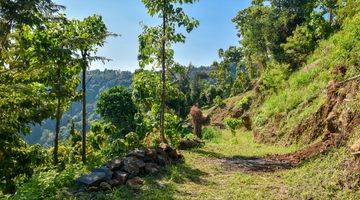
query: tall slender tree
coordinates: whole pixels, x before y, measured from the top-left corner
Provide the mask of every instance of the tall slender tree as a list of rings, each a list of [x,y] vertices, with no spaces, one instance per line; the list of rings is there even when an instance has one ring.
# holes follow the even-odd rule
[[[141,0],[147,9],[150,16],[158,16],[162,21],[162,25],[153,27],[143,26],[143,32],[139,37],[140,46],[139,51],[139,63],[142,68],[151,64],[155,64],[157,67],[161,67],[161,80],[162,84],[160,110],[160,141],[167,143],[164,134],[165,109],[166,93],[166,70],[171,68],[174,63],[173,60],[173,56],[174,52],[171,48],[172,44],[180,42],[185,43],[185,37],[183,34],[176,31],[176,27],[184,27],[188,33],[190,32],[199,25],[198,21],[186,15],[181,6],[183,4],[192,4],[198,0]]]
[[[82,77],[82,161],[86,164],[86,135],[87,125],[86,96],[86,73],[90,62],[98,60],[103,61],[109,60],[105,58],[97,56],[96,55],[98,48],[103,46],[107,37],[117,35],[108,32],[107,28],[103,21],[101,16],[94,15],[88,17],[81,21],[74,21],[74,34],[76,35],[76,39],[74,43],[74,48],[78,50],[80,54],[81,59]]]

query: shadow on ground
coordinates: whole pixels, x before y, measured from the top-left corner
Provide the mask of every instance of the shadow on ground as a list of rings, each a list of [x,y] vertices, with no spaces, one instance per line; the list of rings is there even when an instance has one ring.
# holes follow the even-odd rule
[[[207,151],[206,151],[202,149],[193,149],[192,152],[199,154],[202,156],[207,157],[211,159],[220,163],[221,167],[222,167],[227,170],[238,170],[258,172],[271,172],[284,169],[288,169],[294,166],[291,163],[277,160],[266,157],[256,157],[242,156],[240,155],[231,157],[227,157],[221,154],[215,152]]]

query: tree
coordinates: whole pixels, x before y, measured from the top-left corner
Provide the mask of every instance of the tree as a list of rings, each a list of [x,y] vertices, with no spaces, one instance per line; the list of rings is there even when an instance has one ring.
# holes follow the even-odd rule
[[[85,164],[86,162],[86,131],[87,127],[86,110],[86,72],[89,66],[89,62],[96,60],[106,61],[108,59],[101,57],[99,57],[92,55],[97,53],[98,48],[104,45],[105,41],[108,36],[116,36],[116,34],[109,33],[103,21],[101,16],[94,15],[89,17],[88,17],[81,21],[77,20],[74,21],[74,26],[73,30],[76,37],[76,39],[74,42],[73,48],[79,50],[81,58],[82,78],[82,159]]]
[[[49,81],[51,78],[48,72],[49,63],[45,62],[46,52],[31,37],[33,32],[42,28],[45,22],[50,21],[50,18],[55,16],[57,11],[55,4],[48,0],[46,1],[39,0],[29,1],[15,1],[5,0],[0,2],[0,112],[0,119],[1,123],[0,128],[0,189],[6,193],[14,193],[16,189],[15,184],[15,179],[20,176],[30,176],[33,172],[34,167],[46,162],[44,151],[38,146],[31,146],[27,145],[21,136],[30,132],[30,124],[40,124],[43,120],[52,116],[55,110],[55,104],[53,96],[49,94]]]
[[[55,127],[54,150],[53,152],[54,164],[58,164],[58,149],[60,129],[60,122],[64,111],[69,107],[70,103],[76,99],[77,95],[76,89],[79,82],[79,76],[80,70],[78,61],[74,56],[74,51],[70,49],[70,43],[74,40],[73,36],[69,34],[70,30],[70,22],[63,17],[61,17],[55,22],[50,22],[44,23],[41,29],[32,30],[29,28],[23,29],[23,34],[27,36],[20,41],[32,44],[32,48],[37,49],[36,52],[38,56],[37,59],[45,69],[44,83],[48,84],[49,97],[54,99],[56,106],[56,110],[54,116],[56,123]]]
[[[116,126],[119,131],[120,136],[124,136],[128,133],[135,130],[135,120],[134,118],[137,111],[136,107],[132,100],[131,91],[121,86],[118,86],[105,91],[105,92],[101,93],[99,98],[97,102],[97,111],[102,118]],[[117,137],[112,137],[115,138]]]
[[[50,19],[55,14],[64,7],[56,4],[50,0],[34,0],[30,1],[14,0],[1,0],[0,3],[0,56],[2,59],[3,51],[6,51],[10,44],[9,36],[12,31],[24,25],[33,25],[38,26]],[[0,59],[0,64],[4,60]]]
[[[166,142],[164,135],[164,121],[166,90],[166,68],[170,68],[173,63],[173,50],[171,50],[172,43],[185,42],[185,36],[181,33],[176,33],[176,27],[184,27],[188,33],[198,26],[199,22],[187,16],[181,7],[176,7],[177,5],[181,5],[187,3],[193,4],[196,0],[142,0],[143,3],[151,16],[157,16],[162,19],[162,26],[150,27],[144,26],[143,32],[139,37],[140,46],[139,53],[139,65],[143,67],[156,62],[157,67],[161,65],[161,78],[162,84],[160,114],[160,138],[162,142]],[[157,43],[161,41],[159,46]]]
[[[331,26],[332,24],[333,26],[334,22],[335,13],[339,6],[337,0],[319,0],[319,2],[318,2],[320,6],[324,11],[325,13],[329,14],[329,22]]]
[[[247,69],[250,70],[250,78],[257,78],[267,67],[267,62],[271,61],[284,62],[291,62],[291,58],[287,57],[285,52],[281,45],[281,44],[286,43],[287,38],[292,35],[296,27],[307,21],[316,7],[316,0],[310,0],[299,1],[291,0],[270,0],[266,5],[264,0],[257,0],[252,2],[251,6],[239,12],[233,21],[238,29],[244,54],[244,59]]]
[[[241,62],[243,58],[242,50],[240,47],[230,46],[227,50],[219,49],[218,54],[221,61],[220,63],[216,62],[213,63],[213,67],[215,67],[215,71],[213,71],[211,75],[216,79],[218,89],[223,91],[223,97],[228,97],[231,93],[233,86],[235,80],[233,75],[234,73],[234,69],[237,68],[238,74],[236,75],[240,75],[241,69],[236,66],[243,64]]]

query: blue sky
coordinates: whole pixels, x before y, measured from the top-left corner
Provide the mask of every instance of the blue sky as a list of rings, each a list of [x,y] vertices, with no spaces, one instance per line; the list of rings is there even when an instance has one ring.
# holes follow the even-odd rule
[[[90,69],[113,69],[133,71],[138,68],[138,63],[137,59],[138,51],[138,36],[141,32],[140,22],[151,25],[159,23],[158,19],[149,17],[145,9],[140,0],[54,0],[60,4],[66,6],[66,13],[69,18],[74,18],[81,19],[87,16],[94,14],[102,15],[105,22],[109,30],[116,33],[121,34],[121,37],[112,38],[108,39],[106,45],[98,51],[98,55],[105,56],[113,60],[107,64],[97,63],[93,63]],[[194,17],[200,21],[200,26],[188,35],[185,44],[178,44],[174,46],[175,52],[175,60],[179,63],[187,65],[191,62],[196,66],[209,65],[217,59],[217,50],[220,48],[226,48],[231,45],[238,45],[239,38],[236,35],[237,32],[234,25],[231,21],[238,11],[250,5],[251,0],[202,0],[192,5],[188,5],[184,7],[186,12],[192,17]]]

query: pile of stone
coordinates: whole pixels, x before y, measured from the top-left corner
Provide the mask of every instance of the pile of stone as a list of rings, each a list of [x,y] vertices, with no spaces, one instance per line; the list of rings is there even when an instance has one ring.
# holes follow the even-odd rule
[[[163,147],[153,148],[149,148],[141,150],[137,149],[128,153],[125,157],[113,159],[104,166],[99,168],[94,169],[91,173],[82,176],[77,179],[76,182],[78,185],[85,186],[88,191],[108,190],[114,187],[126,184],[135,189],[140,188],[144,181],[139,177],[151,174],[158,173],[164,166],[179,162],[183,162],[183,156],[176,150],[167,145]]]

